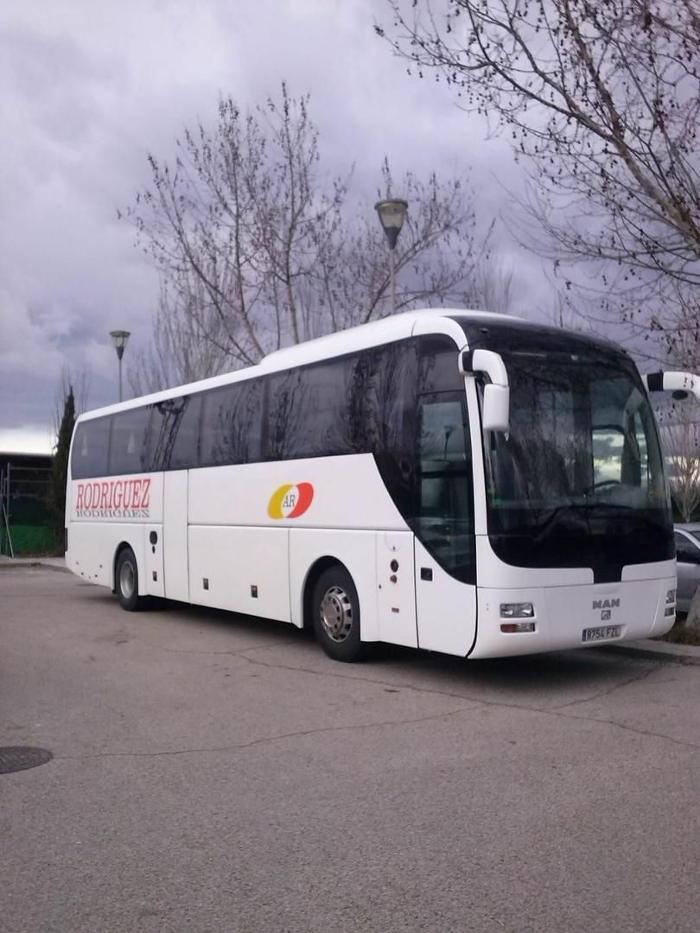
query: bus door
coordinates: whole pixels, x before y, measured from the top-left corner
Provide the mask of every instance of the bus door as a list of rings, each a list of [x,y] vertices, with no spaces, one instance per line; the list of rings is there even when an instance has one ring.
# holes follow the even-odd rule
[[[464,392],[451,391],[426,394],[418,396],[418,410],[414,529],[415,533],[415,578],[418,647],[465,656],[473,644],[476,622],[476,546],[474,530],[473,483],[467,400]]]

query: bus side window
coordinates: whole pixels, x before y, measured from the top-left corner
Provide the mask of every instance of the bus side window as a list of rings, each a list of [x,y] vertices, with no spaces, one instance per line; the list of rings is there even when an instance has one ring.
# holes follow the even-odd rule
[[[118,413],[112,416],[112,428],[109,459],[109,473],[113,475],[141,472],[149,469],[147,450],[147,438],[150,415],[150,409],[146,406]]]
[[[234,407],[233,426],[234,435],[232,442],[236,462],[244,463],[255,462],[261,460],[261,450],[262,440],[264,388],[262,380],[256,379],[237,384]]]
[[[77,479],[107,475],[111,417],[103,417],[79,423],[76,431],[71,460],[71,478]]]
[[[182,406],[172,421],[171,434],[172,441],[170,447],[167,468],[171,470],[189,469],[199,466],[199,432],[202,394],[183,397]]]
[[[280,459],[284,460],[349,454],[358,452],[353,434],[352,399],[353,376],[357,357],[340,357],[317,364],[271,375],[268,381],[268,404],[266,424],[265,455],[268,460]]]
[[[288,459],[289,448],[288,443],[298,426],[299,418],[298,394],[300,369],[294,369],[273,374],[266,379],[265,391],[266,391],[265,427],[262,453],[265,460],[281,460]]]
[[[262,396],[262,384],[260,380],[250,380],[207,391],[203,397],[202,432],[200,441],[202,466],[234,464],[253,462],[259,458],[260,438],[262,422],[261,400]]]

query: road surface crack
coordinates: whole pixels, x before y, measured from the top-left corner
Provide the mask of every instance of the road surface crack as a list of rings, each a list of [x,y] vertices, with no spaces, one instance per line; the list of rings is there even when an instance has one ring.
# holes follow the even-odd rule
[[[633,684],[644,680],[657,671],[663,666],[663,662],[658,662],[642,672],[613,684],[594,693],[589,696],[569,701],[566,703],[550,708],[553,712],[571,708],[578,705],[589,703],[608,696],[617,691]]]
[[[346,731],[358,731],[367,729],[417,724],[446,718],[468,710],[467,705],[453,709],[410,719],[397,719],[305,729],[256,738],[249,741],[218,746],[207,746],[146,752],[129,751],[113,752],[102,752],[72,755],[54,755],[55,761],[88,760],[96,760],[108,758],[150,758],[169,757],[193,754],[224,753],[244,750],[285,740]]]

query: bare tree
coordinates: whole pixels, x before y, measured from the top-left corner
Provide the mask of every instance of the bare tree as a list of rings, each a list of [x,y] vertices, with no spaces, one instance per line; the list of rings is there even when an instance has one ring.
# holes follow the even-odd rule
[[[206,289],[202,282],[192,274],[183,273],[184,280],[162,281],[158,305],[152,316],[150,346],[134,355],[128,371],[129,382],[135,396],[215,375],[231,366],[223,345],[221,324],[217,312],[207,300]]]
[[[508,132],[517,155],[525,162],[532,182],[527,207],[537,220],[542,236],[526,235],[532,247],[561,261],[596,260],[604,267],[598,273],[600,304],[614,304],[615,315],[651,336],[676,358],[679,333],[692,336],[679,347],[697,363],[700,351],[698,286],[700,282],[700,215],[698,146],[700,17],[696,0],[434,0],[388,0],[393,12],[393,25],[374,27],[422,78],[427,68],[438,70],[464,107],[484,114],[496,129]]]
[[[693,516],[700,506],[700,421],[693,406],[687,403],[674,402],[657,412],[660,428],[661,440],[664,452],[671,491],[676,507],[684,522],[692,521]]]
[[[371,206],[350,203],[350,170],[344,179],[325,180],[320,171],[318,133],[310,118],[308,97],[292,98],[283,84],[280,97],[244,116],[231,97],[219,103],[217,128],[212,132],[200,125],[177,142],[177,155],[172,165],[150,156],[151,184],[123,215],[136,226],[138,243],[157,264],[163,283],[159,307],[153,322],[153,347],[139,359],[132,380],[135,390],[152,389],[258,361],[268,351],[390,313],[387,252],[381,228]],[[511,288],[495,265],[491,229],[478,238],[473,193],[463,178],[441,182],[434,174],[424,181],[409,172],[396,183],[385,160],[377,195],[385,198],[399,193],[410,201],[409,217],[396,249],[397,309],[490,297],[504,310]]]

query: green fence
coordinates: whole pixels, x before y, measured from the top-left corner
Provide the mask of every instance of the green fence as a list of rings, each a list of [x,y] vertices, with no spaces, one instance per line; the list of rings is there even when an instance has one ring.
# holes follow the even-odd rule
[[[26,555],[55,553],[59,544],[56,523],[49,501],[51,477],[51,458],[26,455],[13,455],[0,463],[0,554],[11,555]]]

